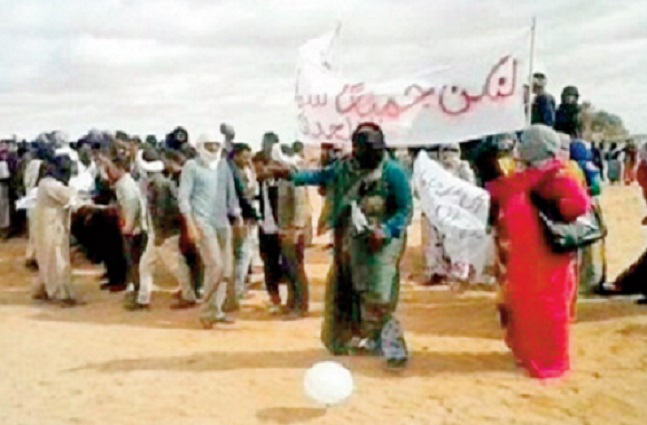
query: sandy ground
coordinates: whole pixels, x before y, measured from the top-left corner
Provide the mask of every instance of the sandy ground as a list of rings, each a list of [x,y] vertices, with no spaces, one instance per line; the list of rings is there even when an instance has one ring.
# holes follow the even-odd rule
[[[305,370],[315,362],[330,358],[319,343],[323,282],[330,259],[319,245],[308,251],[307,268],[313,290],[313,315],[300,322],[283,322],[269,317],[264,311],[264,294],[260,290],[239,315],[235,329],[200,330],[195,311],[169,311],[170,294],[156,293],[152,312],[126,313],[121,307],[121,296],[99,292],[95,278],[77,269],[76,283],[89,305],[69,310],[34,304],[29,297],[30,274],[22,268],[24,241],[12,241],[0,247],[0,425],[106,424],[223,425],[248,424],[526,424],[647,424],[647,308],[635,306],[631,300],[581,300],[578,320],[573,327],[573,371],[566,381],[542,384],[527,378],[516,369],[500,337],[491,292],[468,292],[461,295],[404,284],[400,313],[413,355],[409,369],[397,376],[383,369],[378,359],[356,358],[338,359],[353,372],[357,391],[345,405],[325,410],[316,408],[303,396],[302,381]],[[611,277],[616,275],[640,253],[647,237],[637,223],[645,212],[636,188],[614,188],[606,191],[603,202],[611,233],[608,245]],[[413,281],[421,265],[418,224],[414,224],[404,265],[406,278]],[[172,284],[168,276],[160,272],[159,284],[170,288]]]

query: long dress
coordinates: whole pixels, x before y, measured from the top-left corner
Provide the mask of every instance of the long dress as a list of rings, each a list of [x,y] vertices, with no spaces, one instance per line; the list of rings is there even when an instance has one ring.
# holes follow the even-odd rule
[[[408,354],[402,329],[395,315],[399,296],[400,262],[406,246],[406,227],[411,219],[412,209],[411,191],[405,172],[397,162],[387,159],[379,169],[368,172],[357,169],[352,160],[341,160],[323,171],[305,171],[297,173],[292,178],[297,185],[325,185],[331,189],[327,193],[330,208],[328,222],[334,233],[334,259],[327,277],[322,341],[329,352],[339,356],[354,351],[382,356],[388,361],[402,361],[407,359]],[[382,248],[374,252],[369,249],[367,235],[358,231],[353,221],[352,205],[356,206],[366,218],[370,226],[380,225],[399,229]]]
[[[563,163],[552,161],[541,168],[535,168],[493,181],[488,186],[497,214],[497,226],[506,239],[507,250],[505,262],[507,277],[504,300],[507,324],[506,329],[506,342],[520,365],[524,367],[532,377],[543,379],[561,376],[569,370],[569,328],[571,303],[576,283],[573,254],[555,254],[546,242],[536,208],[531,201],[531,192],[535,192],[545,200],[553,202],[565,220],[570,221],[585,213],[590,206],[587,194],[572,177],[565,173]]]
[[[39,182],[36,207],[32,214],[36,215],[35,228],[35,239],[36,256],[39,266],[39,274],[33,290],[35,295],[40,295],[45,291],[48,298],[57,301],[74,299],[75,297],[71,282],[70,246],[70,212],[76,201],[76,191],[51,177],[46,177]]]

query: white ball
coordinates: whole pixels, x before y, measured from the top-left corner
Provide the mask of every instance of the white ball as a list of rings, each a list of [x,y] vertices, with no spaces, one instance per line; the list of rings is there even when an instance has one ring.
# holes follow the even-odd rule
[[[329,406],[339,405],[348,399],[352,393],[354,388],[353,378],[349,370],[337,362],[326,361],[317,363],[310,368],[306,373],[304,379],[304,389],[307,396],[320,405]]]

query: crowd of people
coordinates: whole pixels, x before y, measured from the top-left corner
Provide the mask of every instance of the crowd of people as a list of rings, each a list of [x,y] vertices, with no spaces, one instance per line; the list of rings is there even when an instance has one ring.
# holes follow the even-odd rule
[[[633,149],[635,155],[601,157],[583,137],[584,125],[576,87],[564,88],[560,108],[545,90],[545,76],[536,75],[530,111],[533,124],[523,132],[488,136],[468,155],[462,154],[459,143],[393,152],[380,127],[373,123],[359,124],[351,138],[351,153],[336,145],[322,145],[318,168],[308,168],[303,143],[282,144],[272,131],[263,135],[261,151],[254,153],[249,145],[235,141],[234,127],[222,123],[219,134],[202,134],[192,144],[185,129],[178,127],[160,143],[152,136],[143,141],[120,132],[116,134],[93,131],[72,144],[59,132],[45,133],[32,143],[0,142],[0,224],[6,238],[28,228],[26,266],[36,272],[32,298],[71,307],[83,304],[72,283],[70,246],[80,250],[92,261],[106,267],[101,290],[124,293],[124,308],[131,312],[151,309],[155,267],[161,263],[178,282],[174,309],[202,308],[198,318],[205,329],[234,322],[232,315],[248,295],[250,268],[257,253],[262,261],[269,314],[296,321],[309,315],[309,285],[303,255],[314,234],[331,233],[332,263],[327,279],[322,342],[335,355],[354,353],[380,355],[391,369],[405,366],[409,357],[403,329],[395,314],[400,293],[400,261],[407,246],[407,230],[414,212],[414,193],[410,184],[413,160],[422,151],[459,179],[486,189],[491,197],[489,228],[493,237],[491,282],[497,282],[500,319],[506,333],[505,340],[520,365],[536,378],[560,377],[569,369],[568,330],[578,293],[612,293],[645,292],[644,282],[627,284],[627,280],[644,278],[646,258],[632,267],[615,287],[607,285],[603,237],[574,251],[557,252],[547,240],[538,212],[551,210],[562,222],[571,223],[593,211],[600,227],[605,227],[599,202],[605,165],[610,182],[623,173],[628,184],[637,178],[647,196],[647,148]],[[484,276],[466,267],[456,267],[444,256],[442,235],[427,216],[422,218],[423,251],[428,254],[424,280],[430,284],[476,281]],[[315,227],[307,186],[317,186],[325,204]],[[282,299],[280,286],[287,283],[287,299]]]

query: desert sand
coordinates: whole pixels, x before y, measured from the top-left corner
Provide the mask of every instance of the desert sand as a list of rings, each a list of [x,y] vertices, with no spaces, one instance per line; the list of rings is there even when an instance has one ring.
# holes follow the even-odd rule
[[[378,359],[350,357],[336,359],[352,371],[357,389],[345,405],[323,410],[314,405],[303,395],[302,382],[305,371],[315,362],[331,359],[319,342],[324,277],[330,261],[321,238],[307,254],[307,269],[312,288],[313,310],[309,319],[289,323],[270,317],[264,310],[265,292],[258,290],[237,316],[238,322],[232,329],[200,330],[196,311],[170,311],[171,295],[167,292],[155,293],[152,312],[126,313],[121,306],[122,296],[99,291],[95,267],[80,264],[75,271],[75,281],[88,306],[69,310],[33,303],[28,290],[33,276],[23,268],[24,241],[16,240],[0,245],[0,425],[152,424],[167,425],[240,424],[430,424],[591,424],[647,424],[647,307],[636,306],[631,299],[581,299],[578,308],[578,319],[572,328],[573,371],[566,379],[545,384],[528,378],[514,364],[501,338],[491,291],[471,291],[461,294],[414,285],[422,263],[417,221],[411,227],[409,248],[404,261],[404,284],[399,311],[413,356],[408,370],[398,374],[384,370]],[[638,223],[646,212],[637,187],[607,189],[602,202],[610,230],[607,254],[612,278],[639,255],[646,245],[647,236]],[[172,280],[160,270],[157,284],[171,290]]]

